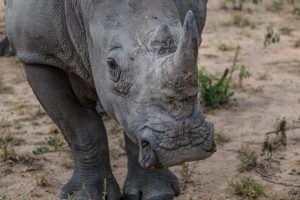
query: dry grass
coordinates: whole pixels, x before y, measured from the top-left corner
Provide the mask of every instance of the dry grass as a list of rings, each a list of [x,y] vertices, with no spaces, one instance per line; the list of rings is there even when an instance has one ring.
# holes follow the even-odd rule
[[[234,189],[235,193],[236,194],[243,197],[243,198],[253,200],[251,199],[256,199],[260,196],[261,196],[265,194],[265,187],[258,181],[254,180],[254,178],[246,176],[241,178],[240,179],[232,180],[230,184],[233,189]]]

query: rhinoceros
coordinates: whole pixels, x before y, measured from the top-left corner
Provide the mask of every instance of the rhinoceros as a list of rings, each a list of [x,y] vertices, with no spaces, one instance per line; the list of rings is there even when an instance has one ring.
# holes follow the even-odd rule
[[[216,150],[213,124],[205,120],[199,101],[197,71],[198,50],[202,41],[201,36],[206,20],[206,0],[6,0],[6,27],[8,38],[19,59],[24,65],[27,79],[39,101],[55,124],[59,127],[70,148],[74,158],[74,171],[69,181],[62,187],[59,198],[101,199],[105,193],[105,198],[111,200],[123,198],[131,200],[141,199],[146,200],[160,200],[171,199],[180,194],[179,179],[167,168],[185,162],[209,158]],[[98,108],[102,109],[123,127],[128,161],[128,174],[123,189],[123,196],[111,170],[107,134]]]

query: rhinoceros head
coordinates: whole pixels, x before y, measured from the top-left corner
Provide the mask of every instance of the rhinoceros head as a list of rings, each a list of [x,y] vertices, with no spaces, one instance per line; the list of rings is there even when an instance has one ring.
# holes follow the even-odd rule
[[[213,124],[204,120],[198,97],[198,85],[197,72],[198,48],[201,43],[201,35],[204,25],[206,13],[206,0],[200,0],[199,9],[196,16],[191,10],[181,11],[179,7],[168,8],[174,11],[170,14],[167,10],[156,11],[161,7],[166,10],[167,5],[152,5],[161,2],[171,2],[175,5],[173,1],[144,1],[139,4],[129,0],[129,6],[121,5],[122,9],[115,12],[118,17],[113,16],[115,10],[110,10],[111,15],[107,14],[105,21],[101,21],[101,29],[96,22],[91,28],[91,36],[93,44],[97,50],[107,45],[107,49],[102,50],[95,54],[92,65],[95,82],[101,103],[104,109],[119,122],[130,139],[139,146],[139,163],[144,168],[156,168],[172,166],[183,162],[204,159],[212,155],[215,151]],[[148,2],[147,6],[138,7],[144,2]],[[153,6],[156,10],[150,9]],[[130,12],[134,13],[129,17]],[[104,32],[103,29],[109,30]]]

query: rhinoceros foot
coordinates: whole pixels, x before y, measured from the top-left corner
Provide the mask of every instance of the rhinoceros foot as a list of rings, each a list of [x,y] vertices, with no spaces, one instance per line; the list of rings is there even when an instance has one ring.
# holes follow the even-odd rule
[[[125,200],[141,200],[139,199],[148,200],[173,200],[176,195],[177,197],[180,193],[180,187],[179,182],[177,178],[169,169],[153,170],[155,171],[139,169],[128,174],[124,187],[124,192]]]

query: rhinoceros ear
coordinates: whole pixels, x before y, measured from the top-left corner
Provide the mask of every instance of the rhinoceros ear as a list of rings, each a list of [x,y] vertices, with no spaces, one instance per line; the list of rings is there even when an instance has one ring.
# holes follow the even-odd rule
[[[186,14],[189,10],[193,11],[193,12],[195,16],[199,34],[199,37],[201,37],[202,32],[205,25],[206,20],[206,16],[207,8],[206,9],[207,0],[175,0],[175,3],[179,13],[181,22],[183,25]]]

